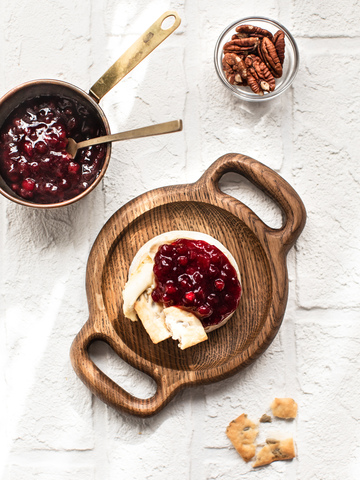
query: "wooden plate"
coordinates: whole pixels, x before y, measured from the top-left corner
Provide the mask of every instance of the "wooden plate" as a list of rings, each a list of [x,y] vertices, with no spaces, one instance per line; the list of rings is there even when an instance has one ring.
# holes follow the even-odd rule
[[[87,265],[86,285],[89,308],[89,319],[76,337],[71,348],[71,360],[76,373],[95,395],[116,409],[140,416],[149,416],[158,412],[184,387],[218,381],[232,375],[255,360],[269,345],[279,329],[285,310],[288,292],[286,256],[305,226],[306,213],[302,201],[290,185],[275,172],[252,158],[236,154],[228,154],[215,161],[196,183],[159,188],[139,196],[118,210],[103,227],[92,248]],[[209,340],[182,352],[171,338],[154,346],[140,322],[131,322],[122,314],[122,290],[127,279],[129,265],[139,248],[152,237],[170,230],[193,230],[210,234],[224,244],[234,256],[239,266],[243,285],[243,293],[238,310],[225,326],[209,334]],[[103,373],[89,358],[88,348],[96,339],[107,342],[118,355],[131,365],[149,375],[156,381],[157,391],[152,398],[140,399],[132,396]],[[280,207],[284,215],[283,226],[279,229],[273,229],[264,224],[246,205],[219,190],[218,182],[226,172],[237,172],[268,194]]]

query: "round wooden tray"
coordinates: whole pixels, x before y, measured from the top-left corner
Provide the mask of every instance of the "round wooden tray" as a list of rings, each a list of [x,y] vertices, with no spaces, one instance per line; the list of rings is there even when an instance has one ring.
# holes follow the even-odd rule
[[[86,285],[89,308],[89,319],[76,337],[71,348],[71,360],[76,373],[95,395],[116,409],[140,416],[149,416],[158,412],[184,387],[218,381],[232,375],[255,360],[269,345],[280,327],[286,306],[288,291],[286,256],[305,226],[306,213],[302,201],[290,185],[274,171],[254,159],[238,154],[228,154],[215,161],[196,183],[159,188],[139,196],[118,210],[103,227],[92,248],[87,265]],[[131,322],[122,314],[122,290],[127,279],[129,266],[138,249],[147,241],[157,235],[170,230],[192,230],[210,234],[224,244],[234,256],[239,266],[243,285],[243,294],[237,311],[225,326],[209,334],[209,340],[183,351],[179,349],[176,342],[169,339],[154,346],[140,322]],[[103,373],[89,358],[88,347],[97,339],[108,343],[119,356],[133,366],[151,376],[157,384],[157,391],[152,398],[140,399],[132,396]],[[217,183],[226,172],[235,172],[245,177],[269,195],[280,207],[284,215],[283,227],[274,230],[266,225],[244,204],[221,191]]]

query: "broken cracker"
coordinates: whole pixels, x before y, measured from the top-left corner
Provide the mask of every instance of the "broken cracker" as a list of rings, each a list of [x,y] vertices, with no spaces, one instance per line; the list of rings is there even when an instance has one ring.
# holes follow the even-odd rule
[[[231,422],[227,428],[226,433],[228,437],[234,446],[237,451],[246,462],[248,462],[254,457],[256,449],[256,445],[254,443],[258,433],[256,426],[252,421],[248,419],[246,414],[243,414]]]
[[[179,348],[183,350],[204,341],[208,338],[204,328],[200,320],[191,312],[189,312],[177,307],[168,307],[163,309],[163,313],[165,317],[165,325],[174,340],[179,340]]]
[[[291,460],[296,456],[295,451],[294,443],[292,437],[284,440],[270,439],[266,440],[267,444],[257,453],[255,463],[251,466],[256,467],[267,465],[275,461],[286,460]]]
[[[274,416],[285,419],[292,419],[296,417],[298,407],[296,402],[291,398],[275,398],[271,405],[271,409]]]

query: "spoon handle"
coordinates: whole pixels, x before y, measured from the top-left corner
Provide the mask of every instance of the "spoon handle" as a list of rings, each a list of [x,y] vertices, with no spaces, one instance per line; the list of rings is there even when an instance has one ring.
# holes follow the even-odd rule
[[[158,124],[144,127],[124,132],[113,134],[103,136],[79,142],[77,145],[78,149],[84,148],[89,146],[94,145],[105,143],[125,140],[158,135],[180,131],[182,130],[182,120],[177,120]]]
[[[180,25],[181,20],[176,11],[167,11],[136,40],[134,44],[129,47],[126,51],[102,76],[90,89],[89,94],[98,102],[112,88],[136,66],[174,31]],[[163,28],[163,24],[166,19],[170,17],[174,19],[174,23],[169,28]]]

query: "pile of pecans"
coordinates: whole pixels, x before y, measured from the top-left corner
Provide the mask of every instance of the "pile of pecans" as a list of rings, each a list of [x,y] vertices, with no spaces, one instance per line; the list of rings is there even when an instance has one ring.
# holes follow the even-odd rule
[[[272,92],[275,88],[275,78],[280,78],[282,75],[282,67],[285,55],[285,35],[282,30],[278,30],[274,35],[269,31],[253,25],[241,25],[235,28],[236,34],[233,35],[231,41],[225,43],[223,49],[224,55],[222,61],[223,70],[229,83],[236,85],[249,86],[253,92],[259,95],[264,95],[264,93]]]

